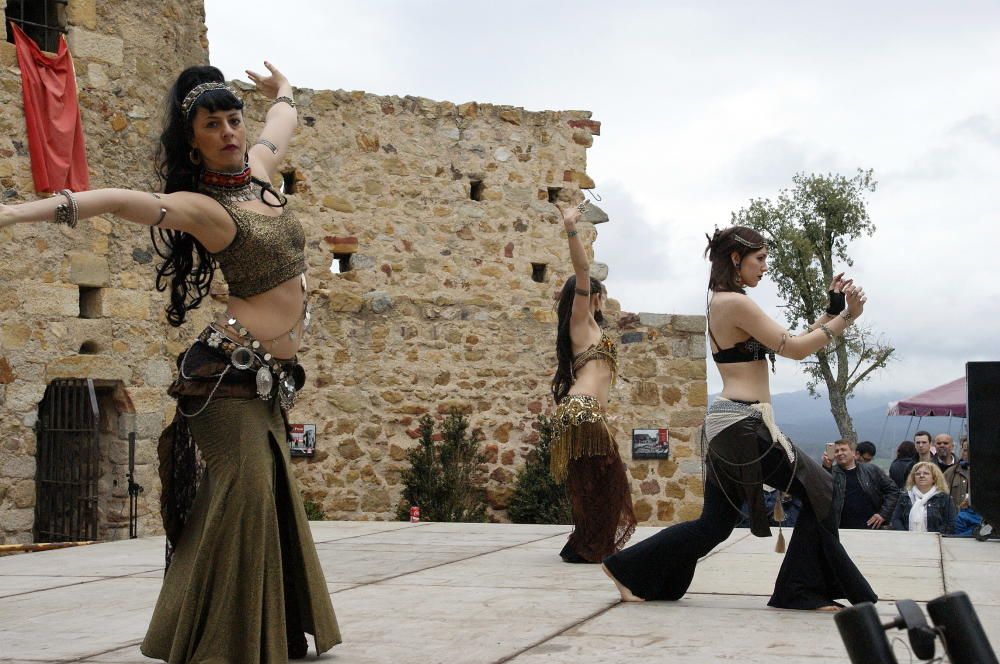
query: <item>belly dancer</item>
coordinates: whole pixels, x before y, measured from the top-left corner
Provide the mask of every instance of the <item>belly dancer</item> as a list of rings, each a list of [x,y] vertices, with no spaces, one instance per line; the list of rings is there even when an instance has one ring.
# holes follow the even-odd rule
[[[308,321],[303,228],[270,184],[298,122],[291,86],[278,70],[266,63],[269,75],[247,72],[259,91],[273,100],[257,143],[249,145],[243,120],[243,102],[218,69],[205,65],[184,70],[170,91],[156,163],[164,188],[158,194],[111,188],[77,193],[65,190],[46,200],[0,207],[0,227],[19,222],[52,221],[75,228],[78,220],[109,213],[149,228],[163,262],[158,268],[157,287],[170,293],[166,319],[178,327],[209,293],[216,264],[220,267],[230,287],[228,306],[178,358],[179,375],[169,390],[177,400],[177,415],[160,440],[161,511],[168,541],[168,564],[158,602],[141,649],[145,655],[172,663],[209,662],[250,664],[302,658],[307,654],[306,632],[314,635],[317,652],[324,652],[342,640],[290,462],[286,439],[287,413],[306,378],[295,357]]]
[[[574,273],[562,288],[558,305],[557,370],[552,382],[552,391],[557,407],[553,422],[553,442],[551,450],[551,470],[556,481],[565,481],[571,502],[574,529],[560,555],[566,563],[600,563],[604,557],[621,549],[634,531],[636,525],[627,473],[606,421],[609,392],[617,377],[617,346],[600,326],[606,295],[603,285],[589,275],[589,261],[575,225],[586,205],[561,206]]]
[[[863,312],[866,299],[862,289],[837,274],[830,286],[830,304],[825,314],[795,337],[766,315],[747,295],[745,288],[758,286],[766,271],[767,248],[763,237],[749,227],[733,226],[712,235],[706,252],[711,262],[707,318],[713,356],[723,380],[723,390],[707,411],[703,437],[708,440],[703,512],[698,519],[673,526],[604,560],[604,571],[614,581],[624,601],[678,600],[688,591],[698,560],[727,538],[741,517],[741,505],[748,504],[751,532],[757,536],[770,536],[769,518],[764,506],[762,487],[764,483],[801,499],[802,506],[768,604],[776,608],[835,611],[840,607],[836,599],[876,602],[876,595],[840,543],[831,510],[832,484],[830,475],[788,440],[776,425],[770,399],[767,358],[773,366],[775,355],[801,360],[834,342]],[[783,550],[783,533],[779,533],[779,550]],[[775,520],[784,520],[777,506]]]

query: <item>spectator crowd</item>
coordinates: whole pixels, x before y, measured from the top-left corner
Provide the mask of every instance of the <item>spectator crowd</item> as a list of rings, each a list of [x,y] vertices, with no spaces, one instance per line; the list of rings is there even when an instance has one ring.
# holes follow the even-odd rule
[[[827,444],[821,463],[833,475],[833,501],[834,519],[841,529],[888,529],[921,532],[937,532],[948,535],[971,536],[981,520],[970,503],[970,469],[967,439],[963,439],[957,455],[952,436],[945,433],[932,437],[928,431],[918,431],[911,441],[905,441],[897,447],[896,455],[887,472],[872,462],[876,453],[875,445],[867,441],[856,444],[852,441],[842,440]]]

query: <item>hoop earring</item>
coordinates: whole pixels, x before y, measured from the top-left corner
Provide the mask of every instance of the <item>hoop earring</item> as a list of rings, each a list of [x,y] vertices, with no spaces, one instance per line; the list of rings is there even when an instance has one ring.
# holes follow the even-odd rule
[[[736,271],[736,281],[738,286],[742,287],[744,284],[742,277],[740,273],[741,265],[741,261],[734,264]]]
[[[196,165],[200,165],[202,161],[202,158],[197,148],[192,148],[189,152],[189,159],[192,164]]]

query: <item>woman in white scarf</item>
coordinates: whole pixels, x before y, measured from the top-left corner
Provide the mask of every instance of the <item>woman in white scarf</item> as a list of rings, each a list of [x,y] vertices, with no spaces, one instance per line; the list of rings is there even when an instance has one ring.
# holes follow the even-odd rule
[[[893,515],[892,528],[896,530],[908,530],[912,532],[934,532],[949,533],[953,532],[956,515],[954,505],[951,501],[943,474],[934,462],[919,462],[911,469],[905,487]]]

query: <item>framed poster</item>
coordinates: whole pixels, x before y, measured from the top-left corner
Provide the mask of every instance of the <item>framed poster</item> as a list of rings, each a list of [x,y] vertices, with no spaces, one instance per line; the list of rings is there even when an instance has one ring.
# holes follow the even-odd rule
[[[316,428],[315,424],[290,424],[290,438],[289,440],[290,452],[292,456],[311,456],[315,453],[316,439]]]
[[[632,459],[664,459],[669,458],[669,433],[667,428],[660,428],[656,429],[632,429]]]

